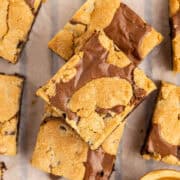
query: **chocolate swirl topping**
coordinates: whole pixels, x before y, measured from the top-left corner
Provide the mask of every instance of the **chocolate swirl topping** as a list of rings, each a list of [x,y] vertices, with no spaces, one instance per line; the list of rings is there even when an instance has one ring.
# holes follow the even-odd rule
[[[115,156],[105,153],[102,148],[97,149],[99,150],[90,150],[89,148],[87,162],[85,164],[86,168],[84,180],[108,180],[112,172],[115,160]]]
[[[104,77],[118,77],[124,79],[125,79],[131,83],[134,90],[134,92],[133,101],[137,101],[140,102],[143,100],[145,93],[142,94],[142,97],[136,97],[136,89],[139,93],[140,92],[136,87],[135,89],[135,84],[133,78],[133,74],[134,70],[136,67],[135,65],[131,64],[123,68],[120,68],[114,65],[107,63],[108,51],[103,47],[99,41],[98,36],[99,38],[99,33],[95,32],[89,40],[84,46],[83,50],[84,54],[82,59],[80,59],[80,60],[77,66],[76,65],[77,72],[74,78],[73,78],[69,81],[65,83],[63,82],[62,81],[56,84],[56,91],[55,96],[49,98],[52,105],[61,110],[65,112],[71,120],[77,120],[78,118],[75,113],[70,110],[67,106],[68,103],[75,92],[82,87],[92,80]],[[120,105],[116,108],[112,107],[112,111],[117,113],[118,114],[122,112],[124,108],[124,107]],[[111,109],[107,109],[110,110],[111,112]]]
[[[151,27],[144,22],[141,18],[126,5],[122,3],[121,2],[120,6],[116,12],[112,21],[109,26],[104,29],[105,32],[108,37],[114,41],[114,42],[118,47],[120,49],[134,62],[137,64],[140,63],[140,62],[142,58],[140,53],[139,52],[139,46],[142,41],[143,37],[149,32],[151,31]]]
[[[151,130],[150,137],[149,135],[148,143],[146,149],[149,153],[157,153],[161,155],[163,157],[170,155],[173,155],[179,159],[180,159],[180,146],[172,145],[168,143],[161,137],[160,133],[161,129],[160,131],[160,126],[155,124],[154,124]]]

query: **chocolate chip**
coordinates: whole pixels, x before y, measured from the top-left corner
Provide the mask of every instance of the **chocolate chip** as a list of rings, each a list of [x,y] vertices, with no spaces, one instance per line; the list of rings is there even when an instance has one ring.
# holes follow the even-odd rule
[[[5,135],[15,135],[17,133],[14,131],[5,131]]]
[[[100,174],[101,177],[105,176],[104,175],[104,171],[101,171]]]
[[[109,113],[108,113],[102,118],[105,119],[112,117],[113,116]]]
[[[66,127],[65,127],[61,125],[60,124],[60,129],[64,131],[67,131]]]

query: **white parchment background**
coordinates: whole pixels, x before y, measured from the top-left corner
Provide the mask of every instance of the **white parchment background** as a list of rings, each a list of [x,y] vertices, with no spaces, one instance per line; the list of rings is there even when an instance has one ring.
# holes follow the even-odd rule
[[[55,73],[64,62],[63,60],[53,53],[47,48],[47,43],[60,28],[70,19],[73,14],[84,1],[85,0],[48,0],[42,7],[38,15],[30,35],[29,40],[24,49],[19,62],[15,65],[9,64],[2,60],[0,62],[0,72],[8,73],[12,74],[17,73],[24,75],[26,79],[22,104],[20,129],[18,155],[14,157],[6,157],[0,156],[0,161],[3,160],[6,162],[8,170],[6,171],[4,180],[40,180],[59,179],[50,177],[49,175],[33,168],[29,163],[32,153],[40,123],[42,118],[43,108],[43,101],[35,96],[35,92],[38,87],[43,84]],[[166,168],[179,169],[178,167],[167,165],[159,162],[143,160],[139,153],[142,146],[151,117],[155,101],[156,93],[154,93],[143,103],[128,117],[128,121],[120,147],[116,163],[115,171],[112,178],[116,180],[138,180],[143,175],[149,171],[156,169],[162,169]],[[152,52],[143,62],[140,66],[149,76],[159,84],[159,80],[165,80],[180,85],[180,75],[174,75],[171,71],[171,64],[170,55],[171,51],[170,46],[168,16],[168,0],[122,0],[132,8],[149,23],[151,24],[164,35],[165,39],[163,43]]]

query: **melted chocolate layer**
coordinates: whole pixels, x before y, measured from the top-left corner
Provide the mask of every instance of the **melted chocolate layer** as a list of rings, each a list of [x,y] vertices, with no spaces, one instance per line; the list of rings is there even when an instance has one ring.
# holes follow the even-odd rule
[[[171,22],[172,20],[172,34],[173,38],[177,36],[178,33],[180,33],[180,10],[172,17]]]
[[[160,127],[158,125],[154,124],[150,133],[150,135],[148,141],[147,148],[146,150],[150,153],[157,153],[161,155],[163,157],[170,155],[173,155],[179,159],[180,159],[180,155],[179,150],[180,150],[180,146],[178,146],[172,145],[168,143],[161,137],[160,132]]]
[[[99,150],[94,150],[94,151],[89,149],[88,154],[87,163],[86,161],[85,167],[86,165],[86,170],[84,180],[108,180],[112,172],[115,160],[115,156],[105,153],[102,148],[97,149]]]
[[[122,2],[119,8],[116,12],[112,21],[109,26],[104,29],[105,32],[108,37],[114,41],[114,42],[118,47],[120,49],[136,64],[140,63],[140,62],[142,58],[139,52],[139,46],[143,38],[146,34],[146,33],[150,32],[151,28],[149,25],[145,24],[143,20],[133,11],[127,6],[124,4]]]
[[[133,78],[133,72],[136,67],[134,66],[136,65],[131,64],[123,68],[120,68],[114,65],[110,64],[106,62],[108,56],[108,52],[101,44],[98,39],[99,33],[94,33],[87,43],[85,45],[83,49],[84,54],[82,59],[81,59],[76,67],[77,71],[75,77],[68,82],[65,83],[61,81],[61,82],[56,84],[56,91],[55,96],[49,98],[52,105],[63,111],[68,114],[69,119],[72,119],[76,120],[78,119],[75,113],[74,113],[69,109],[68,109],[67,105],[71,98],[74,93],[79,89],[85,85],[92,80],[104,77],[117,77],[128,80],[132,85],[134,90],[134,94],[137,94],[136,91]],[[123,106],[119,105],[117,106],[107,110],[109,110],[117,113],[121,113],[124,108]],[[144,95],[144,92],[141,97],[138,97],[134,96],[133,98],[134,100],[139,102],[143,99]]]

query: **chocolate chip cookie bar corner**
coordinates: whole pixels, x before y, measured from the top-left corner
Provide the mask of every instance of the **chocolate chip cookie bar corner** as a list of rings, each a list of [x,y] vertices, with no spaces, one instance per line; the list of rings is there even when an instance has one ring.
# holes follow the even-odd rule
[[[77,52],[81,50],[84,44],[87,40],[92,34],[96,30],[103,30],[109,38],[113,40],[117,47],[125,53],[130,59],[130,60],[136,64],[139,64],[146,55],[156,46],[161,43],[163,39],[162,35],[149,25],[142,19],[133,11],[126,5],[122,3],[118,0],[104,0],[106,1],[98,0],[88,0],[75,14],[71,19],[64,27],[64,28],[57,33],[52,39],[49,43],[49,48],[66,60],[68,60]]]
[[[153,117],[152,121],[152,125],[147,141],[144,151],[144,157],[147,159],[153,158],[153,159],[167,163],[176,165],[180,165],[180,133],[179,135],[180,129],[180,120],[179,122],[180,114],[180,87],[177,86],[166,82],[162,82],[161,90],[160,91]]]
[[[22,50],[23,46],[27,40],[28,39],[28,35],[30,31],[36,15],[36,13],[40,6],[41,2],[41,0],[10,0],[0,0],[0,5],[1,3],[0,10],[0,57],[6,60],[11,63],[16,63]]]
[[[18,137],[17,139],[18,133],[19,115],[21,100],[22,91],[23,85],[23,78],[15,76],[7,75],[0,75],[0,155],[16,155],[17,151],[17,145]]]
[[[85,44],[82,51],[73,56],[55,75],[50,81],[37,91],[37,95],[41,97],[49,104],[64,113],[66,117],[66,122],[75,129],[78,134],[89,144],[92,149],[97,149],[102,143],[135,107],[151,92],[157,88],[149,78],[147,78],[143,71],[137,68],[122,51],[118,51],[115,47],[113,41],[108,38],[103,31],[96,31]]]
[[[90,150],[86,143],[82,140],[74,130],[65,123],[64,119],[55,111],[49,106],[47,106],[44,121],[41,125],[38,136],[31,163],[35,167],[44,171],[52,174],[58,176],[62,176],[71,180],[88,180],[90,176],[94,179],[108,179],[113,171],[113,167],[115,162],[115,157],[117,153],[118,147],[124,128],[125,122],[122,123],[104,142],[101,147],[97,150]]]

